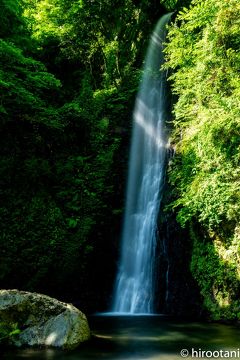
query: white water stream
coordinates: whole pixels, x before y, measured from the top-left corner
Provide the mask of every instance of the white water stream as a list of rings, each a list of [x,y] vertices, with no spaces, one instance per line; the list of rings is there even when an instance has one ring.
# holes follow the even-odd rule
[[[163,44],[166,33],[166,26],[172,14],[167,14],[160,19],[152,35],[145,62],[144,71],[133,114],[133,130],[128,179],[126,208],[125,213],[122,240],[122,248],[119,271],[116,282],[112,312],[117,313],[140,314],[150,314],[154,312],[155,279],[154,274],[157,233],[157,222],[163,186],[167,141],[165,132],[166,108],[166,73],[160,70],[163,61]]]

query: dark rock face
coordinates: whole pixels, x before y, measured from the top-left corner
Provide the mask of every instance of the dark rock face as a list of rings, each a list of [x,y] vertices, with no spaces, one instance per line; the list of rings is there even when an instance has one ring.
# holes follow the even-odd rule
[[[172,211],[164,212],[160,211],[158,228],[159,230],[158,257],[156,266],[158,275],[157,296],[158,302],[155,304],[158,312],[181,317],[191,317],[198,318],[202,316],[202,302],[198,287],[191,273],[190,268],[192,244],[188,229],[182,229],[176,220],[176,214]],[[166,183],[164,193],[165,193],[162,204],[162,208],[171,201],[171,188]]]
[[[56,347],[68,350],[76,348],[82,342],[90,339],[90,332],[87,320],[85,315],[71,304],[64,303],[45,295],[15,290],[0,290],[0,321],[4,322],[17,323],[21,331],[18,336],[11,340],[13,345],[20,347],[23,346],[49,346]]]

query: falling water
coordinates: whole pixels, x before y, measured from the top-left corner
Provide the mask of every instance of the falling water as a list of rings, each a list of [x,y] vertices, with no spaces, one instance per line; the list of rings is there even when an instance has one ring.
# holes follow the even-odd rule
[[[137,97],[133,116],[134,120],[128,179],[127,198],[123,230],[121,262],[115,288],[113,312],[119,313],[138,314],[142,313],[149,314],[154,313],[154,298],[155,290],[154,271],[157,234],[157,220],[162,193],[166,152],[166,135],[164,130],[167,111],[166,100],[166,73],[160,70],[163,61],[163,44],[166,32],[165,28],[172,14],[167,14],[160,19],[152,35],[145,63],[142,81]]]

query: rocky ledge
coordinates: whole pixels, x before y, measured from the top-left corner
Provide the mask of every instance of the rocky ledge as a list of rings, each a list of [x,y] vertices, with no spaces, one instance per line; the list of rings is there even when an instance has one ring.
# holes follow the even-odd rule
[[[90,332],[87,319],[85,315],[71,304],[64,303],[45,295],[15,290],[0,290],[0,322],[11,323],[17,323],[21,331],[19,335],[11,339],[12,344],[18,347],[25,346],[45,346],[61,348],[65,350],[70,350],[76,348],[81,343],[90,338]]]

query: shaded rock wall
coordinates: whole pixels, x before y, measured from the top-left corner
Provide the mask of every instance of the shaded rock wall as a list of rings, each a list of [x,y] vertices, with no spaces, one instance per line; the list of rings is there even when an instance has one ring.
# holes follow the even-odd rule
[[[170,203],[173,195],[172,190],[166,179],[166,181],[162,203],[162,208],[159,215],[159,219],[158,228],[159,234],[157,266],[157,272],[158,276],[157,285],[156,308],[158,312],[170,314],[175,316],[188,317],[199,317],[203,316],[202,309],[202,301],[196,281],[194,280],[190,270],[190,266],[192,250],[192,243],[188,229],[182,229],[176,220],[176,215],[173,209],[166,210],[166,205]]]

